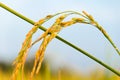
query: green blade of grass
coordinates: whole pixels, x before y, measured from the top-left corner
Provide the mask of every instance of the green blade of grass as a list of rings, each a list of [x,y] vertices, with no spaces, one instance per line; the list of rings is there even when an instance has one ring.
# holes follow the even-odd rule
[[[57,35],[56,38],[61,41],[73,48],[87,56],[95,61],[103,66],[117,75],[120,76],[120,72],[119,72],[108,65],[98,59],[91,55],[89,55],[91,54],[87,52],[73,44],[66,40]],[[1,7],[15,15],[29,23],[33,25],[36,23],[32,20],[26,17],[12,9],[0,2],[0,7]],[[39,26],[39,27],[41,30],[46,31],[46,28],[42,27],[44,26]]]

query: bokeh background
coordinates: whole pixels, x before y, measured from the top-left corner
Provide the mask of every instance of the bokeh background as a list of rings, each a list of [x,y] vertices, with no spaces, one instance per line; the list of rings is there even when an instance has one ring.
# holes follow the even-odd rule
[[[0,2],[2,2],[25,16],[35,21],[38,21],[39,19],[44,17],[49,14],[53,14],[59,12],[67,10],[72,10],[80,12],[85,11],[86,11],[92,15],[103,27],[111,37],[119,49],[120,47],[120,29],[119,25],[120,21],[120,8],[119,10],[120,5],[120,1],[118,0],[76,0],[72,1],[68,0],[59,0],[61,1],[55,0],[24,0],[26,1],[18,0],[0,0]],[[65,39],[83,49],[90,53],[92,55],[109,65],[113,67],[114,69],[119,70],[120,70],[120,59],[118,55],[106,38],[103,36],[101,32],[92,26],[88,25],[80,24],[76,24],[74,25],[69,27],[63,30],[59,33],[60,36]],[[18,54],[19,51],[21,47],[23,41],[27,32],[31,29],[32,25],[23,20],[19,18],[7,11],[1,8],[0,9],[0,62],[10,64],[12,64],[12,62]],[[89,74],[94,70],[99,69],[104,70],[112,74],[112,72],[110,72],[100,65],[86,56],[67,45],[56,39],[54,39],[48,46],[46,51],[45,54],[45,61],[49,64],[50,68],[57,70],[63,68],[63,67],[68,68],[76,73]],[[42,42],[40,42],[34,46],[31,50],[28,57],[28,60],[34,58],[35,52],[40,44]],[[44,32],[40,30],[34,35],[33,40],[34,40]],[[52,22],[52,21],[44,25],[46,28],[50,26]]]

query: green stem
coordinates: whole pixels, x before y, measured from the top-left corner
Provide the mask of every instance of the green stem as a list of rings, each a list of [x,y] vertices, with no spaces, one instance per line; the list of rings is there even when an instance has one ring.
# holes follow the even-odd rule
[[[78,47],[73,44],[58,36],[56,36],[57,39],[61,41],[75,49],[80,52],[92,59],[103,66],[117,75],[120,76],[120,73],[111,67],[104,63],[98,59],[91,55],[87,52]],[[0,2],[0,7],[1,7],[12,13],[22,19],[33,25],[36,23],[32,20],[26,17],[12,9]],[[39,26],[40,29],[44,31],[46,31],[46,28],[42,27],[44,26]]]

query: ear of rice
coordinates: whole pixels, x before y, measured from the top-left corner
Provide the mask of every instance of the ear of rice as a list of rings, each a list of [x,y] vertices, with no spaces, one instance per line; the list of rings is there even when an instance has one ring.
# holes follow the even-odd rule
[[[98,24],[97,21],[95,21],[93,17],[84,11],[83,12],[85,16],[87,16],[90,21],[90,24],[94,26],[102,32],[103,34],[108,40],[112,45],[118,54],[120,55],[120,52],[115,44],[112,40],[111,38],[103,28],[103,27]]]
[[[22,45],[22,47],[17,57],[13,63],[15,66],[15,68],[13,72],[12,80],[15,80],[16,79],[16,75],[17,75],[20,68],[22,68],[22,75],[23,73],[24,65],[27,55],[28,52],[30,47],[31,47],[31,43],[33,34],[38,30],[39,26],[39,25],[43,24],[46,20],[50,18],[50,16],[48,16],[43,19],[41,19],[37,22],[35,24],[32,29],[28,32],[24,41]]]
[[[42,61],[43,63],[44,53],[49,42],[54,38],[55,38],[55,37],[57,34],[61,29],[62,28],[59,24],[62,22],[65,17],[67,17],[67,15],[63,15],[61,16],[60,17],[56,19],[55,23],[45,32],[42,34],[44,35],[42,35],[35,41],[32,43],[34,44],[43,38],[43,41],[36,53],[35,60],[32,72],[31,73],[31,79],[36,71],[36,75],[38,73],[41,67]],[[52,34],[49,34],[50,33]]]

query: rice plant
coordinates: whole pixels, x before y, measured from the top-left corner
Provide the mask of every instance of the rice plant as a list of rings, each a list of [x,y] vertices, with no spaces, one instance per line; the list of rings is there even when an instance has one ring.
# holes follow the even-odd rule
[[[58,36],[59,32],[63,29],[72,25],[79,23],[92,25],[93,26],[97,28],[98,30],[102,32],[102,33],[105,37],[111,44],[118,54],[120,55],[120,52],[110,37],[100,24],[93,18],[93,16],[84,11],[81,13],[74,11],[67,11],[56,13],[57,14],[48,15],[42,19],[41,19],[37,22],[35,22],[18,13],[5,5],[1,3],[0,2],[0,6],[5,9],[21,18],[30,23],[34,25],[30,31],[26,34],[26,37],[23,43],[18,55],[13,63],[14,67],[14,70],[11,78],[12,80],[16,80],[17,77],[19,73],[21,74],[21,78],[24,79],[24,65],[28,54],[30,49],[31,49],[33,45],[34,45],[38,42],[43,39],[43,40],[35,54],[36,54],[35,57],[33,68],[31,71],[30,79],[32,80],[34,76],[34,74],[38,74],[39,70],[40,72],[41,65],[43,61],[44,57],[44,55],[46,48],[49,43],[50,42],[55,38],[56,38],[62,41],[72,47],[80,52],[81,52],[90,58],[102,65],[108,69],[113,72],[117,75],[120,76],[120,73],[104,63],[97,59],[93,56],[91,55],[87,52],[77,47],[71,43],[65,40]],[[55,16],[59,16],[58,17],[52,25],[47,29],[46,29],[42,26],[45,22],[46,23]],[[38,29],[41,29],[45,31],[39,38],[34,41],[33,42],[32,38]],[[76,15],[78,15],[78,17],[73,17],[69,20],[68,21],[64,21],[65,18],[73,14]]]

